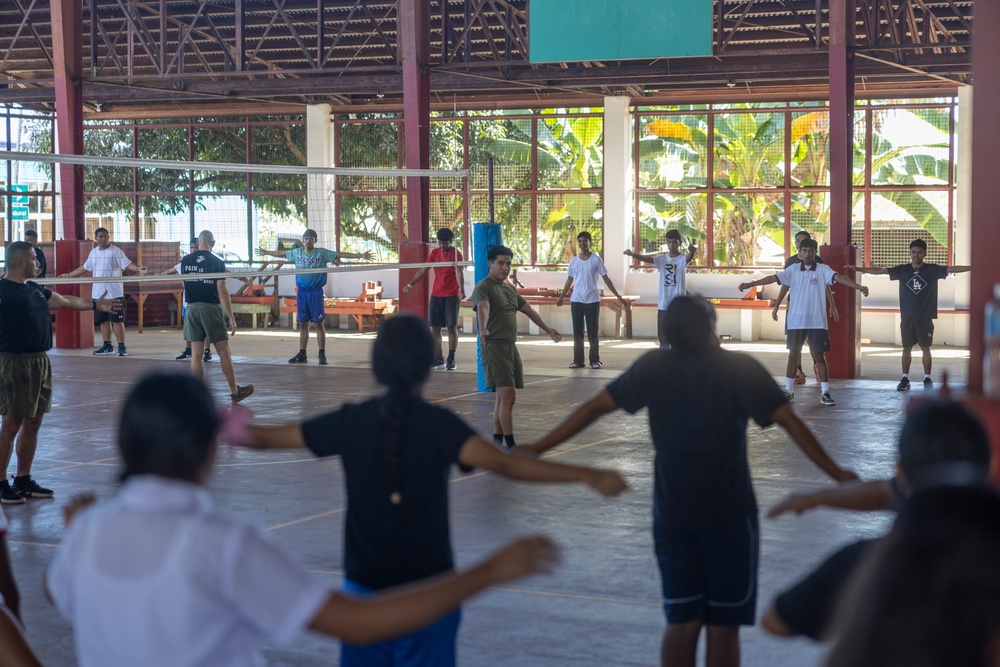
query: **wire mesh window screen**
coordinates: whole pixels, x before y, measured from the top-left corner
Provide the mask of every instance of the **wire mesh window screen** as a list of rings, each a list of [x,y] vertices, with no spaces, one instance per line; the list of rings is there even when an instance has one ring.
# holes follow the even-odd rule
[[[790,183],[797,187],[821,187],[829,185],[829,112],[824,109],[805,112],[795,112],[791,113],[790,142]]]
[[[531,218],[531,194],[500,193],[495,194],[495,221],[502,225],[504,244],[514,251],[513,263],[519,265],[532,263],[532,248],[533,244]],[[473,221],[484,221],[488,219],[488,200],[485,193],[473,193],[469,212]]]
[[[536,264],[545,266],[564,265],[576,254],[576,239],[580,232],[588,231],[592,236],[594,250],[599,252],[603,245],[603,229],[602,198],[601,194],[583,193],[564,193],[562,194],[539,194],[537,200],[538,231]]]
[[[602,116],[558,117],[543,117],[537,120],[537,142],[535,146],[538,164],[538,189],[587,189],[603,187],[603,120]]]
[[[636,250],[641,253],[654,253],[666,250],[666,232],[671,229],[677,229],[682,235],[682,250],[692,243],[699,246],[694,262],[702,265],[708,254],[704,244],[708,234],[707,215],[707,195],[702,193],[683,193],[670,193],[644,194],[639,197],[639,238]]]
[[[784,166],[785,114],[769,112],[717,113],[714,118],[715,188],[743,188],[784,187]]]
[[[714,264],[724,266],[774,266],[784,264],[784,192],[731,192],[718,194],[715,199],[714,218]]]
[[[707,187],[707,153],[708,149],[707,124],[708,116],[704,114],[678,114],[666,116],[639,115],[637,126],[637,137],[639,152],[637,168],[640,189],[703,188]]]

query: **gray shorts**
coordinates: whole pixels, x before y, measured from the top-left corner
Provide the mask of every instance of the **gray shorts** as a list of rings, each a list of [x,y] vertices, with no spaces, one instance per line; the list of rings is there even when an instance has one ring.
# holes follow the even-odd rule
[[[524,384],[522,362],[514,342],[504,342],[488,341],[482,347],[482,361],[487,388],[497,388],[508,387],[523,388]]]
[[[192,303],[188,305],[186,316],[184,320],[184,335],[185,341],[203,341],[206,337],[211,344],[228,340],[228,331],[226,327],[223,309],[219,304],[199,303]]]
[[[41,415],[50,411],[52,400],[52,376],[50,362],[45,352],[20,354],[0,353],[0,414],[10,416],[16,419],[30,419]]]

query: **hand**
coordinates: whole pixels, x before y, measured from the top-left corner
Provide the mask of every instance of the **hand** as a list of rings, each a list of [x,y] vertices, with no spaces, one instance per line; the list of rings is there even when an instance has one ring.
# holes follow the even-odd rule
[[[143,276],[146,274],[147,268],[148,267],[142,266],[138,266],[136,272],[139,276]]]
[[[829,314],[835,322],[839,322],[839,312],[835,305],[836,304],[831,303],[829,310]]]
[[[863,295],[866,298],[869,294],[869,288],[866,286],[861,286],[859,290]]]
[[[372,258],[372,251],[368,250],[360,254],[360,258],[366,261],[370,261]]]
[[[270,254],[269,251],[263,248],[256,248],[255,251],[258,256],[267,256]]]
[[[122,311],[122,303],[116,299],[110,299],[105,296],[101,296],[97,301],[95,310],[107,313]]]
[[[407,293],[411,290],[411,286],[410,284],[406,284],[403,288],[403,292],[406,293]]]
[[[64,273],[57,276],[60,278],[72,278],[75,277],[71,275],[71,273]]]
[[[460,301],[465,301],[467,297],[465,292],[464,289],[461,289],[460,292]]]
[[[742,292],[746,291],[748,289],[753,286],[752,283],[740,283],[738,287],[739,291]]]
[[[772,311],[772,318],[774,321],[778,321],[778,307],[776,306]]]
[[[851,271],[853,272],[857,272],[858,268],[854,265],[845,265],[843,269]]]
[[[617,471],[598,469],[591,471],[585,483],[606,498],[616,497],[629,488],[626,482]]]
[[[67,505],[62,508],[64,522],[64,526],[68,527],[76,514],[80,511],[88,507],[96,502],[96,497],[92,492],[88,492],[71,497]]]
[[[787,512],[794,512],[799,515],[806,511],[816,507],[815,494],[809,493],[791,493],[767,512],[767,518],[775,518]]]
[[[697,250],[697,246],[691,243],[688,247],[688,253],[690,254],[694,254]]]
[[[237,326],[235,316],[230,316],[232,317],[227,317],[227,322],[229,330],[229,336],[235,336],[237,330]]]
[[[564,298],[561,294],[557,299],[556,305],[557,307],[561,307],[564,302]]]
[[[488,338],[490,334],[487,328],[486,330],[481,330],[479,334],[480,343],[485,344],[488,342]]]
[[[507,581],[535,574],[549,573],[561,559],[560,549],[556,543],[546,536],[538,535],[520,539],[511,543],[491,556],[485,564],[498,582]]]
[[[857,482],[859,479],[858,475],[852,471],[843,469],[839,469],[839,471],[832,477],[840,484]]]
[[[556,330],[550,329],[548,333],[553,342],[558,343],[562,340],[561,334]]]
[[[627,249],[622,252],[626,256],[633,257],[634,253],[631,249]]]

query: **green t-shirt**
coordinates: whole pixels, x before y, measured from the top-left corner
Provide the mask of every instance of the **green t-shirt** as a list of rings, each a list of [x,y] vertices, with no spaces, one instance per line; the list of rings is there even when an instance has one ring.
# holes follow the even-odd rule
[[[487,329],[490,333],[488,340],[495,341],[515,342],[517,335],[517,325],[516,314],[526,303],[513,286],[505,282],[501,283],[488,276],[477,284],[471,296],[472,305],[475,310],[479,303],[485,301],[489,303],[489,316],[487,324]]]

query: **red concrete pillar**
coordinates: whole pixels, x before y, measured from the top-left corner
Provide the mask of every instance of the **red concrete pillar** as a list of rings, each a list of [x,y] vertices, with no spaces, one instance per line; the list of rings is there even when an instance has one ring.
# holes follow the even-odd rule
[[[410,169],[429,169],[430,117],[430,78],[428,68],[430,49],[430,3],[423,0],[399,0],[398,7],[399,14],[398,27],[400,53],[402,60],[404,111],[405,166]],[[421,262],[426,260],[426,242],[429,238],[429,177],[406,178],[407,206],[407,230],[408,242],[400,248],[400,261]],[[426,318],[426,306],[429,295],[427,279],[415,286],[407,295],[401,289],[414,273],[401,271],[399,277],[401,309]],[[422,257],[414,256],[416,246],[421,249]],[[409,260],[404,260],[404,250]]]
[[[58,310],[56,314],[56,332],[55,347],[66,349],[85,349],[94,345],[94,326],[93,313],[89,311],[78,311]],[[52,271],[55,276],[70,272],[83,264],[93,247],[92,241],[60,240],[55,242],[55,267]],[[90,298],[92,291],[91,285],[56,286],[57,291],[62,294]]]
[[[56,103],[56,153],[63,155],[84,155],[82,79],[83,73],[82,50],[82,3],[77,0],[52,0],[50,8],[52,21],[54,84]],[[56,260],[57,274],[67,272],[81,265],[93,244],[86,242],[82,256],[76,251],[83,247],[78,241],[86,237],[83,194],[83,168],[78,165],[57,164],[56,168],[59,207],[62,223],[62,237],[66,242],[56,242]],[[62,348],[79,349],[93,346],[93,314],[74,311],[59,311],[57,315],[56,346]],[[90,287],[70,286],[62,290],[66,295],[89,296]]]
[[[984,306],[992,297],[993,284],[1000,283],[1000,262],[996,262],[996,250],[1000,242],[1000,225],[997,221],[996,204],[996,157],[1000,152],[1000,126],[996,121],[996,111],[1000,106],[1000,40],[996,37],[1000,29],[1000,2],[976,2],[975,7],[975,21],[973,31],[973,111],[972,115],[974,146],[972,157],[971,253],[970,338],[969,389],[978,393],[982,388],[982,363],[984,351]]]
[[[852,51],[855,39],[855,0],[830,0],[829,90],[830,98],[830,202],[829,245],[824,246],[821,257],[836,270],[842,273],[844,264],[855,262],[851,246],[853,156],[853,132],[855,97],[854,84],[854,57]],[[835,299],[840,315],[840,323],[830,323],[831,351],[827,356],[831,378],[856,378],[860,373],[860,311],[856,304],[857,295],[854,290],[835,289]]]

